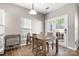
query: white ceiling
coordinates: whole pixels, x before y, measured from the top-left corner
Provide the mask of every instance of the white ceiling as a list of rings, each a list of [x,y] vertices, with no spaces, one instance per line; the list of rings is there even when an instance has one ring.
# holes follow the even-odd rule
[[[38,12],[44,14],[49,13],[51,11],[55,10],[64,6],[68,4],[69,3],[34,3],[34,9]],[[15,3],[15,4],[25,8],[32,9],[32,3]],[[48,7],[49,7],[49,9],[45,9]]]

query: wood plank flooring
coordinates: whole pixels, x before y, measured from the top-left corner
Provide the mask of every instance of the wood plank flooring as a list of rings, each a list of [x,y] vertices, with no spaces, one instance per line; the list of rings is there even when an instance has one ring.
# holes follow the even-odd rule
[[[32,50],[31,46],[25,47],[27,46],[22,46],[24,47],[17,48],[7,51],[6,52],[4,55],[5,56],[34,56],[32,52]],[[57,54],[55,54],[55,46],[53,50],[52,49],[50,46],[49,53],[48,52],[47,56],[79,56],[79,50],[75,51],[69,49],[59,46],[59,53]]]

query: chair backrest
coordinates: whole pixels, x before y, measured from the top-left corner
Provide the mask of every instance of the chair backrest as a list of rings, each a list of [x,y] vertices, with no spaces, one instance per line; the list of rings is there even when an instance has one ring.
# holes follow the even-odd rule
[[[30,33],[27,33],[27,39],[31,40],[29,39],[32,39],[30,37]]]
[[[40,37],[44,36],[44,33],[42,32],[41,31],[38,35],[38,37]]]
[[[44,33],[42,32],[40,32],[40,35],[44,35]]]
[[[47,36],[52,37],[53,35],[53,33],[51,32],[47,32]]]
[[[32,36],[33,45],[37,44],[37,34],[33,33]]]
[[[45,44],[44,45],[44,40],[42,40],[38,38],[37,39],[37,34],[32,34],[33,40],[33,44],[32,48],[33,46],[33,51],[37,51],[36,52],[36,55],[44,55],[46,53],[44,53],[46,49],[43,47]],[[39,47],[41,47],[42,45],[42,48]],[[34,50],[34,49],[35,49],[36,50]]]
[[[33,33],[32,36],[32,37],[37,38],[37,34]]]
[[[56,32],[56,36],[59,37],[60,37],[60,32]]]

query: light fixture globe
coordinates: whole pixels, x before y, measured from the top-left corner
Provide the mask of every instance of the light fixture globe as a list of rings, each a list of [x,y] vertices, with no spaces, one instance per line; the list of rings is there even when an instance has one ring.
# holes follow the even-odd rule
[[[35,10],[31,10],[30,9],[29,14],[34,15],[38,14],[37,13]]]
[[[29,12],[29,14],[34,15],[38,14],[37,13],[34,8],[34,0],[33,0],[32,7],[32,8]]]

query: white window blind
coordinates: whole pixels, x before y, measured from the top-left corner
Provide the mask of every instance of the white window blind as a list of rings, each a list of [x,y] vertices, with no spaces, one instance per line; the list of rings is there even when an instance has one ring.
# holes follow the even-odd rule
[[[32,29],[31,28],[31,19],[26,18],[22,18],[22,28]]]

